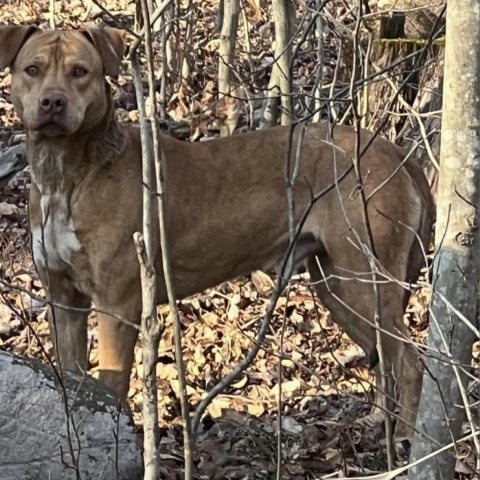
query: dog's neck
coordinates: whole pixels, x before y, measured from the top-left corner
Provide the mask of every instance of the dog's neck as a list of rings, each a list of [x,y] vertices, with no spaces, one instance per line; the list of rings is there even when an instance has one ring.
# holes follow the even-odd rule
[[[68,183],[76,183],[88,173],[97,172],[107,165],[115,161],[121,154],[125,147],[126,142],[125,137],[118,123],[112,117],[104,120],[101,124],[90,130],[70,136],[58,137],[50,137],[31,131],[27,131],[27,156],[31,169],[33,181],[39,188],[42,193],[57,191],[67,187]]]

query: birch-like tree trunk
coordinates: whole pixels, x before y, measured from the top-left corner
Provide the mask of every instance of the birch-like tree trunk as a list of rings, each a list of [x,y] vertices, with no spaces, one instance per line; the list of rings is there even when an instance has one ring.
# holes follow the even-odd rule
[[[219,57],[218,84],[219,98],[227,96],[231,93],[231,65],[234,59],[235,43],[237,33],[239,13],[240,11],[239,0],[222,0],[223,9],[219,11],[219,15],[223,11],[222,25],[220,34]],[[221,126],[220,133],[222,137],[232,134],[227,123]]]
[[[281,125],[287,125],[291,123],[291,117],[290,98],[291,90],[290,67],[292,52],[292,41],[295,23],[295,6],[292,0],[272,0],[272,6],[275,29],[275,49],[274,56],[275,60],[273,65],[268,90],[267,99],[262,117],[261,128],[268,128],[274,126],[277,122],[280,113],[279,104],[282,108]]]
[[[465,390],[467,379],[462,366],[468,367],[471,362],[471,347],[478,335],[479,236],[478,229],[480,150],[480,3],[476,0],[458,0],[448,3],[447,14],[442,139],[436,231],[436,244],[437,254],[433,269],[433,289],[426,370],[410,460],[417,460],[460,437],[465,416],[469,411]],[[454,478],[455,460],[454,454],[451,450],[433,457],[410,469],[409,480],[449,480]],[[462,316],[472,324],[468,327]]]

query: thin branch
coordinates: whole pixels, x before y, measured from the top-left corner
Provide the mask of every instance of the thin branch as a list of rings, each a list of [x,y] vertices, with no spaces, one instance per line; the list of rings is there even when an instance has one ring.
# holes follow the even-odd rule
[[[143,410],[144,432],[144,457],[145,471],[144,480],[157,480],[159,476],[159,455],[157,449],[157,442],[159,438],[158,415],[158,400],[156,376],[156,367],[158,359],[158,345],[163,328],[157,320],[156,301],[156,274],[150,259],[147,254],[146,247],[141,233],[137,232],[133,236],[140,268],[140,274],[142,289],[142,319],[141,323],[142,345],[142,358],[144,370],[143,375]]]
[[[186,391],[185,369],[182,352],[182,342],[179,312],[176,303],[176,296],[167,234],[165,196],[164,183],[164,166],[165,160],[162,147],[160,143],[160,134],[157,119],[157,113],[155,93],[154,65],[151,32],[149,28],[145,28],[144,36],[147,65],[147,77],[149,86],[150,108],[148,116],[152,133],[153,149],[156,177],[156,194],[158,209],[158,222],[160,237],[162,262],[165,285],[173,322],[175,350],[175,356],[178,373],[180,397],[183,425],[185,472],[185,480],[193,480],[193,466],[189,409]],[[141,0],[145,26],[151,24],[146,0]]]

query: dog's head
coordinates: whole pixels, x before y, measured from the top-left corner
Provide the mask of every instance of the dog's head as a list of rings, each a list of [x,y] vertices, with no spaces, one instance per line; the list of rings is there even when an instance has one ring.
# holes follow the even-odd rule
[[[69,135],[77,132],[91,129],[100,123],[108,112],[110,105],[109,91],[105,86],[105,75],[117,76],[124,50],[123,31],[111,28],[86,28],[75,31],[43,31],[35,27],[9,26],[0,26],[0,68],[10,66],[12,75],[12,84],[11,89],[14,105],[28,131],[34,131],[47,136]]]

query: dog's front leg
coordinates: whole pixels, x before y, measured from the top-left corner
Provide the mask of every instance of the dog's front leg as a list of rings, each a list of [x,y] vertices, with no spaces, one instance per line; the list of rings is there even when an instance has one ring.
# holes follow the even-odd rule
[[[51,337],[54,344],[56,360],[62,370],[70,370],[84,373],[88,367],[87,322],[91,300],[85,295],[79,292],[71,283],[67,277],[59,273],[52,273],[47,276],[41,275],[47,288],[50,304],[48,313]]]
[[[127,399],[130,376],[134,355],[134,349],[138,335],[138,330],[131,324],[140,325],[142,307],[140,290],[138,294],[131,292],[124,299],[109,303],[94,298],[94,304],[104,313],[98,313],[99,347],[100,380],[113,390],[123,402]]]

